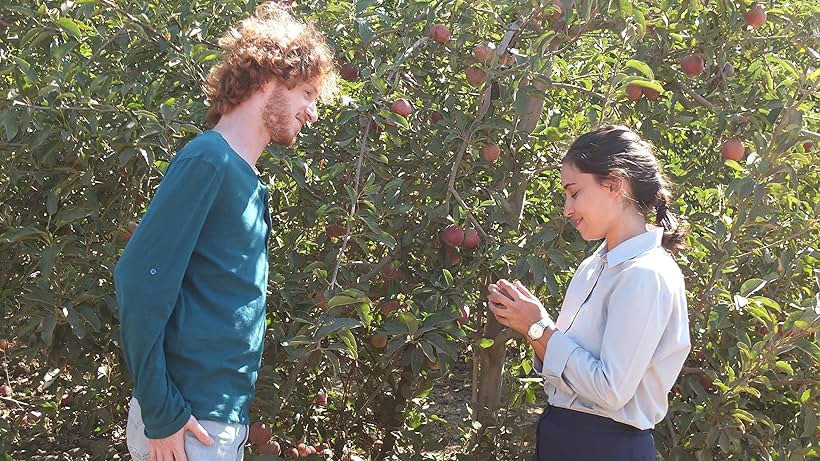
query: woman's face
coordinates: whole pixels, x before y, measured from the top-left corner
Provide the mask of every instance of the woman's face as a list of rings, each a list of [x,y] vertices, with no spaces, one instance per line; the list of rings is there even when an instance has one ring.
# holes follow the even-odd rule
[[[618,218],[623,214],[621,196],[621,181],[613,179],[604,180],[602,184],[591,174],[581,172],[571,163],[562,165],[561,174],[562,182],[566,198],[564,209],[564,214],[576,228],[584,239],[588,241],[604,239],[618,223]]]

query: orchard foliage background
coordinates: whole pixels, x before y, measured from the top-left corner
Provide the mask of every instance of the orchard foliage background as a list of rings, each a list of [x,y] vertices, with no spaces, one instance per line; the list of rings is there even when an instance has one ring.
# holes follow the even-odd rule
[[[678,196],[673,208],[691,224],[690,250],[679,256],[688,283],[693,351],[670,397],[670,412],[654,432],[660,457],[669,460],[797,460],[818,457],[820,397],[820,297],[820,184],[818,90],[820,7],[810,0],[764,2],[767,19],[757,28],[747,25],[748,1],[377,1],[305,0],[292,5],[295,12],[318,22],[337,52],[344,81],[341,100],[322,109],[321,118],[291,150],[270,149],[261,162],[271,186],[274,233],[271,246],[270,329],[253,417],[268,424],[284,451],[300,442],[330,444],[336,459],[350,452],[376,459],[524,459],[531,454],[533,425],[522,422],[523,408],[544,402],[524,343],[485,315],[485,284],[501,276],[525,280],[555,316],[574,267],[592,250],[562,218],[563,197],[557,167],[563,149],[578,135],[605,122],[628,124],[653,143]],[[70,459],[111,459],[110,441],[121,451],[129,382],[117,348],[118,334],[111,270],[174,152],[204,127],[203,76],[220,55],[215,42],[230,24],[254,11],[254,1],[6,0],[0,8],[0,147],[0,339],[1,352],[0,451],[9,459],[35,459],[34,446],[51,454],[72,448]],[[441,386],[460,377],[472,382],[473,394],[456,405],[469,411],[445,420],[432,403],[448,399]],[[451,223],[476,230],[482,243],[471,251],[442,245],[438,234]],[[273,451],[262,439],[251,452]],[[413,111],[392,105],[404,98]]]

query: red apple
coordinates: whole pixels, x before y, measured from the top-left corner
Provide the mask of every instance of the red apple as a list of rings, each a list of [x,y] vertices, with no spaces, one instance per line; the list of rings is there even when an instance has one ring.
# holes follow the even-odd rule
[[[700,378],[700,382],[702,386],[705,390],[712,390],[715,388],[713,383],[713,379],[708,376],[705,375]]]
[[[803,143],[803,148],[805,152],[810,152],[814,147],[814,143],[810,141],[807,141]],[[1,349],[2,349],[1,345],[0,348]]]
[[[481,242],[481,237],[476,229],[471,228],[464,231],[464,238],[461,245],[461,249],[470,250],[476,248]]]
[[[4,397],[8,397],[12,396],[13,392],[12,388],[7,384],[3,384],[5,385],[0,386],[0,396]]]
[[[370,133],[371,133],[377,136],[381,133],[382,129],[374,120],[371,120],[370,127]]]
[[[4,338],[5,339],[0,339],[0,351],[4,352],[9,350],[11,347],[11,342],[8,340]]]
[[[700,55],[693,54],[684,58],[681,62],[682,71],[689,77],[694,77],[699,76],[703,72],[705,68],[705,64],[703,59]]]
[[[299,443],[296,448],[298,453],[299,458],[300,457],[304,457],[308,456],[308,448],[306,444],[304,443]]]
[[[462,244],[464,240],[465,235],[463,231],[459,226],[455,224],[451,224],[444,229],[441,234],[441,238],[442,242],[451,247],[456,247]]]
[[[270,427],[263,422],[257,421],[252,424],[249,428],[249,432],[248,439],[249,443],[260,446],[265,445],[269,443],[272,435],[272,431]]]
[[[400,309],[401,305],[398,301],[393,300],[389,300],[381,304],[380,309],[383,315],[389,315],[396,312]]]
[[[400,270],[392,265],[388,264],[382,270],[382,274],[383,280],[388,281],[399,279],[402,275]]]
[[[644,87],[643,89],[642,87],[643,94],[648,100],[653,101],[657,100],[659,96],[660,93],[656,90],[649,88]]]
[[[722,73],[725,77],[730,78],[734,76],[735,72],[735,70],[733,66],[729,63],[725,63],[722,70]]]
[[[317,306],[318,305],[323,310],[327,309],[328,306],[327,299],[325,296],[323,291],[317,291],[314,296],[314,300]]]
[[[260,446],[259,446],[258,450],[260,454],[270,454],[278,457],[281,453],[281,448],[279,442],[273,441]]]
[[[359,76],[359,71],[352,63],[346,62],[341,66],[340,70],[340,74],[343,79],[350,82],[358,80]]]
[[[431,29],[429,34],[433,41],[440,43],[445,43],[450,40],[450,31],[445,25],[441,24],[435,24]]]
[[[301,455],[300,454],[297,448],[291,448],[285,455],[286,458],[297,458]]]
[[[481,156],[484,160],[489,162],[493,162],[499,158],[500,154],[500,147],[496,144],[488,144],[483,147],[481,151]]]
[[[443,115],[438,111],[434,111],[431,115],[431,120],[433,124],[435,124],[442,120],[443,120]]]
[[[485,71],[478,67],[472,66],[465,71],[468,83],[473,86],[479,86],[483,84],[486,80],[487,76]]]
[[[627,98],[633,101],[637,101],[640,100],[643,94],[643,90],[641,86],[634,84],[629,83],[626,88],[626,92]]]
[[[321,407],[326,407],[327,405],[327,395],[325,391],[321,390],[316,394],[315,401],[316,405],[317,405]]]
[[[470,314],[470,310],[468,306],[463,304],[460,308],[460,310],[462,315],[458,318],[458,323],[462,325],[466,324],[469,319]]]
[[[388,341],[387,337],[383,335],[375,335],[371,337],[371,343],[374,347],[379,349],[383,348],[387,345]]]
[[[495,53],[495,46],[492,42],[487,44],[482,44],[475,47],[473,51],[473,55],[478,62],[484,64],[488,64],[491,62],[492,58]]]
[[[331,238],[335,238],[344,236],[347,232],[346,227],[338,224],[334,224],[326,226],[325,231],[326,235]]]
[[[397,100],[392,103],[391,107],[391,111],[395,113],[404,117],[408,117],[409,115],[413,113],[413,108],[409,101],[403,98]]]
[[[448,247],[445,251],[445,261],[446,265],[452,267],[458,265],[460,262],[460,256],[458,252],[454,249]]]
[[[722,144],[721,149],[721,154],[724,159],[729,160],[740,161],[744,156],[745,150],[744,146],[742,142],[736,138],[729,138]]]
[[[755,4],[750,11],[745,14],[745,19],[747,24],[753,28],[756,29],[762,26],[765,22],[767,18],[767,14],[763,8],[761,4]]]

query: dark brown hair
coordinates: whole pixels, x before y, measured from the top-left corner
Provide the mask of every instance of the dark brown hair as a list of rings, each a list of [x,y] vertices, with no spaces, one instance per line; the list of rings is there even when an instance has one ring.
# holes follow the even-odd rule
[[[678,251],[685,248],[686,230],[686,223],[676,218],[669,208],[672,198],[668,181],[660,171],[658,163],[651,146],[640,138],[640,136],[625,126],[611,125],[583,134],[570,145],[562,161],[563,164],[571,164],[581,172],[594,175],[599,182],[609,179],[621,179],[630,185],[633,200],[639,210],[645,217],[654,214],[656,225],[663,227],[664,231],[662,246],[670,251]]]
[[[273,79],[277,78],[291,89],[301,82],[307,81],[316,83],[322,100],[326,101],[336,95],[338,79],[334,57],[323,36],[312,24],[305,24],[293,18],[289,11],[272,1],[259,5],[253,16],[242,21],[219,40],[219,45],[226,51],[220,62],[211,68],[205,82],[208,101],[210,105],[207,118],[212,125],[216,124],[223,114],[228,113]]]

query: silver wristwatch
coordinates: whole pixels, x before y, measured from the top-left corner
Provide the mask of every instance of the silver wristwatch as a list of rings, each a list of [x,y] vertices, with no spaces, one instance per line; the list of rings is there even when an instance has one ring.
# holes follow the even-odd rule
[[[543,336],[544,332],[549,325],[548,319],[543,318],[538,321],[534,323],[530,326],[528,330],[527,335],[531,341],[537,341]]]

